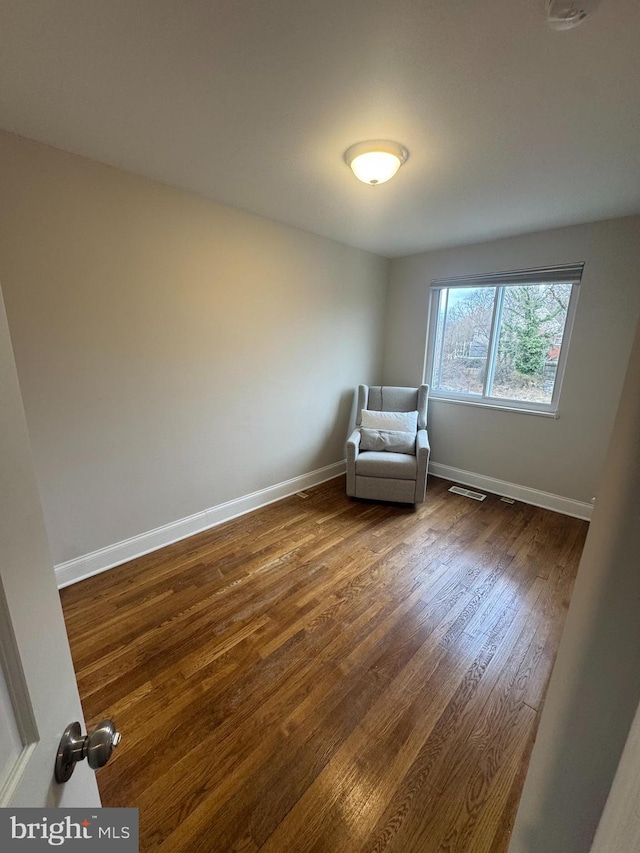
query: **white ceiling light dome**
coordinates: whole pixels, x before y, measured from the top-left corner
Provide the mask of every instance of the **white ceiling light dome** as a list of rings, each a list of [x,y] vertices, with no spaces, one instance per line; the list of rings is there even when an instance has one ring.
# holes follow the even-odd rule
[[[599,4],[600,0],[546,0],[547,22],[549,27],[556,30],[565,30],[573,28],[581,24],[594,10]]]
[[[390,180],[397,172],[401,165],[405,163],[409,155],[407,149],[398,143],[387,140],[370,140],[352,145],[344,154],[344,160],[359,180],[363,182],[374,186]]]

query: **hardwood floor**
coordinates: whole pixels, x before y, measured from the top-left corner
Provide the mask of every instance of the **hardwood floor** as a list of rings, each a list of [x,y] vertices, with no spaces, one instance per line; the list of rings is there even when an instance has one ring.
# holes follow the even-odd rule
[[[317,853],[505,852],[588,524],[524,504],[507,505],[491,495],[482,504],[448,492],[449,482],[431,479],[426,503],[418,509],[353,501],[345,497],[341,477],[308,492],[308,498],[294,496],[63,590],[62,600],[85,713],[89,726],[109,715],[124,735],[111,763],[97,773],[104,806],[139,806],[142,851]]]

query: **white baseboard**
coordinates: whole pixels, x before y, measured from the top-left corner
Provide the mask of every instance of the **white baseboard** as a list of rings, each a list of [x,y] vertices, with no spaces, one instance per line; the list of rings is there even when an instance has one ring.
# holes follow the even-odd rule
[[[346,467],[344,460],[219,505],[55,566],[58,588],[62,588],[203,531],[303,490],[320,484],[345,473]],[[593,507],[589,504],[434,462],[429,462],[429,473],[435,476],[582,519],[590,520]]]
[[[210,528],[286,497],[344,474],[346,467],[345,461],[341,461],[205,510],[163,526],[55,566],[58,588],[62,588]]]
[[[463,485],[470,486],[483,490],[567,515],[586,520],[590,520],[593,508],[591,504],[530,488],[434,462],[429,462],[429,473],[436,477],[454,481]]]

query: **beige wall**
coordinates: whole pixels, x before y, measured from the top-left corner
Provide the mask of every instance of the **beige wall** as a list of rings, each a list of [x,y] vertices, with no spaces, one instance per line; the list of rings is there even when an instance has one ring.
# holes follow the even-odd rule
[[[640,311],[638,272],[640,268],[640,217],[630,217],[407,257],[392,261],[383,376],[387,384],[417,384],[422,380],[426,337],[429,283],[435,278],[585,261],[585,268],[557,419],[430,401],[429,430],[434,462],[587,503],[595,494],[630,352],[634,330]]]
[[[639,325],[609,448],[593,520],[586,541],[557,658],[552,675],[509,849],[510,853],[588,853],[640,700],[640,570],[640,439],[640,329]],[[607,847],[611,853],[632,853],[636,845]]]
[[[383,319],[389,262],[384,259],[269,221],[7,134],[0,134],[3,183],[0,193],[0,273],[54,561],[64,561],[341,459],[355,384],[380,381]]]

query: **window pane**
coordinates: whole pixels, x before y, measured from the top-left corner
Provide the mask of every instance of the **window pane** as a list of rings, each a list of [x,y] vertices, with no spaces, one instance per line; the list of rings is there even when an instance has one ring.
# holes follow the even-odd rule
[[[551,403],[572,285],[565,283],[547,284],[503,287],[504,297],[499,319],[499,333],[497,353],[491,396],[503,399],[540,403]]]
[[[432,383],[435,391],[464,393],[474,395],[482,395],[488,352],[496,288],[484,287],[471,288],[449,288],[440,291],[437,314]]]

